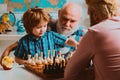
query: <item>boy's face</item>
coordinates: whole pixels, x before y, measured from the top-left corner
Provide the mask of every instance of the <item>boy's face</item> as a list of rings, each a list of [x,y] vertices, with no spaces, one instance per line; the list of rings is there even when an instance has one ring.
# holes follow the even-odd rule
[[[32,33],[38,38],[42,36],[43,36],[43,35],[46,31],[47,30],[47,26],[48,22],[42,22],[37,25],[38,26],[33,27]]]

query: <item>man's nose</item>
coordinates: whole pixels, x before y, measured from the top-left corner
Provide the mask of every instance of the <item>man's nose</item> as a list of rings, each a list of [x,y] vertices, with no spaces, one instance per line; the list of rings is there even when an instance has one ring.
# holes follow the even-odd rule
[[[65,25],[68,26],[70,26],[70,21],[66,21]]]

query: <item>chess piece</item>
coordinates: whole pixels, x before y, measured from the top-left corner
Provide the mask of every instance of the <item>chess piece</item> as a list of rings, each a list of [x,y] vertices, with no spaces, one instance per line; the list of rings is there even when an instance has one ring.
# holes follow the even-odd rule
[[[64,55],[62,55],[62,59],[61,66],[61,72],[64,72],[65,66],[66,66],[65,61]]]
[[[70,55],[69,53],[67,57],[66,58],[67,63],[68,62],[72,56],[72,52],[70,52]]]
[[[48,56],[47,61],[50,62],[50,50],[48,50]]]
[[[48,71],[48,62],[46,57],[45,55],[43,62],[45,66],[44,73],[47,73]]]
[[[41,64],[43,63],[43,58],[41,57],[38,58],[38,63]]]
[[[36,63],[38,63],[38,53],[36,53],[34,57],[35,64]]]
[[[29,65],[32,61],[31,56],[29,53],[27,63],[29,63]]]
[[[52,55],[48,61],[48,71],[46,72],[51,73],[55,72],[52,70],[54,70],[53,63],[53,57]]]
[[[55,59],[55,72],[58,73],[60,69],[60,62],[58,56],[58,54]]]
[[[35,63],[36,65],[35,60],[33,56],[31,63],[31,65],[35,65]]]
[[[53,50],[53,52],[52,56],[55,57],[55,52],[57,51]]]

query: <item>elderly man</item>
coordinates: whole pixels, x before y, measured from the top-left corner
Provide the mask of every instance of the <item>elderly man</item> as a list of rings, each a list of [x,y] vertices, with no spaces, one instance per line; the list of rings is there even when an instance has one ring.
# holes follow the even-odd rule
[[[74,38],[76,41],[79,41],[80,39],[85,33],[79,25],[79,24],[81,17],[81,9],[80,5],[79,5],[75,3],[69,3],[65,4],[63,8],[60,10],[59,9],[58,16],[58,20],[56,21],[52,20],[54,21],[49,21],[51,22],[47,25],[50,26],[50,30],[51,30],[58,33],[63,34],[65,36]],[[59,47],[59,45],[55,47],[58,48],[55,50],[61,51],[61,54],[66,54],[70,52],[70,51],[74,51],[76,49],[73,47],[67,46],[61,49]],[[2,58],[7,55],[9,55],[9,54],[18,44],[18,42],[16,42],[14,43],[7,48],[6,49],[2,55],[1,59]]]
[[[93,67],[95,74],[95,80],[120,80],[120,35],[119,37],[120,31],[120,1],[118,0],[86,0],[89,8],[88,7],[89,11],[92,20],[95,21],[90,25],[94,25],[93,26],[89,28],[87,33],[86,34],[82,39],[80,44],[75,52],[75,53],[68,63],[68,64],[65,71],[65,80],[91,80],[89,79],[85,79],[85,77],[87,77],[85,73],[84,75],[84,71],[86,67],[88,62],[92,59],[93,61]]]
[[[68,37],[71,37],[78,41],[80,40],[80,38],[86,33],[82,30],[82,26],[81,28],[79,24],[81,17],[81,12],[82,14],[80,5],[73,3],[67,3],[60,11],[59,9],[58,15],[58,19],[54,25],[50,25],[52,26],[52,29],[51,30],[59,33],[64,35]],[[71,52],[69,51],[74,51],[75,50],[74,47],[71,47],[67,46],[65,47],[60,49],[62,54],[65,54]]]

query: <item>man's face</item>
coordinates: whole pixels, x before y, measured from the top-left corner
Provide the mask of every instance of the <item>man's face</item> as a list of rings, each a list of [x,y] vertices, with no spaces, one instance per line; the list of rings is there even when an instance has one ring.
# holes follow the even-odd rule
[[[63,33],[68,34],[72,32],[77,28],[78,28],[78,26],[80,18],[80,14],[79,14],[76,12],[71,12],[70,10],[68,11],[59,11],[59,14],[58,19],[59,17],[58,22],[59,24],[58,25],[61,30],[60,33],[65,34]]]

